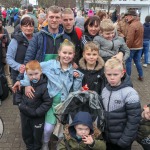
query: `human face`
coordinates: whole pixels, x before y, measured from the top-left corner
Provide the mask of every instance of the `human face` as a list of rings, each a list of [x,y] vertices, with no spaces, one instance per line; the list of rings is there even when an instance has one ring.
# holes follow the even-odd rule
[[[73,60],[75,53],[72,47],[70,46],[63,46],[62,49],[58,52],[59,58],[60,56],[60,61],[62,65],[67,65]]]
[[[49,28],[53,31],[57,30],[59,26],[61,19],[61,13],[54,13],[50,11],[49,11],[47,15],[48,25]]]
[[[27,74],[29,78],[30,81],[35,80],[35,79],[39,81],[40,79],[41,74],[42,72],[38,69],[33,70],[29,69],[28,71],[27,69]]]
[[[105,68],[105,75],[109,84],[114,87],[120,85],[121,83],[121,78],[123,77],[124,73],[124,72],[117,68],[112,69],[108,68]]]
[[[34,30],[34,26],[32,25],[22,25],[21,28],[22,32],[27,36],[29,36],[33,34]]]
[[[115,35],[115,31],[114,30],[112,31],[104,31],[101,33],[104,38],[108,40],[113,40],[113,39]]]
[[[91,65],[95,67],[97,59],[98,59],[99,55],[98,51],[93,50],[89,49],[87,51],[86,49],[83,53],[83,57],[86,61],[87,66],[91,66]]]
[[[80,124],[75,126],[76,134],[77,135],[83,138],[85,137],[83,136],[86,136],[90,134],[90,128],[87,126]]]
[[[43,19],[39,17],[38,19],[38,23],[41,24],[44,22],[44,19]]]
[[[95,36],[97,35],[100,29],[100,26],[95,22],[96,23],[92,26],[88,25],[88,31],[90,35]]]
[[[74,22],[75,24],[74,15],[72,14],[63,14],[62,17],[62,23],[65,31],[69,33],[73,30]]]

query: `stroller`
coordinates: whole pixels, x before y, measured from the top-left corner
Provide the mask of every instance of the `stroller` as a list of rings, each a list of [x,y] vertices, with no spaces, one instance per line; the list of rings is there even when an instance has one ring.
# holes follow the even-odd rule
[[[102,104],[102,100],[101,98],[96,92],[92,91],[76,91],[78,92],[73,92],[69,94],[68,98],[64,102],[57,105],[55,109],[56,109],[55,115],[57,119],[57,121],[53,134],[57,136],[59,138],[63,137],[64,127],[69,124],[70,124],[74,117],[77,112],[81,111],[88,112],[91,114],[93,122],[95,122],[96,125],[99,130],[102,131],[104,130],[105,123],[104,116],[104,108]]]

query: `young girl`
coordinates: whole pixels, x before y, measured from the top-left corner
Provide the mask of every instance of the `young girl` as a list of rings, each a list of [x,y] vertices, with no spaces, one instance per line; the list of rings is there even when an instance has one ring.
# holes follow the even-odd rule
[[[56,119],[54,115],[55,110],[54,109],[55,106],[64,101],[67,97],[70,91],[71,90],[76,91],[82,88],[82,82],[83,74],[78,71],[73,69],[72,64],[75,53],[75,48],[71,41],[65,40],[61,45],[58,51],[58,60],[48,60],[50,61],[40,63],[42,69],[42,73],[44,73],[48,78],[48,90],[50,97],[53,97],[53,101],[52,108],[50,108],[46,115],[45,119],[44,134],[43,141],[43,145],[42,149],[44,150],[48,150],[48,143],[50,139],[51,134],[53,131],[54,127],[56,123]],[[29,84],[26,79],[20,81],[21,85],[26,86],[30,85]],[[30,90],[28,90],[28,94],[26,94],[30,97],[32,97],[34,89],[30,87]]]
[[[105,88],[105,80],[104,71],[103,66],[104,68],[104,62],[102,58],[100,57],[99,52],[99,47],[95,43],[91,41],[92,42],[87,42],[84,47],[83,53],[83,57],[81,58],[79,62],[79,66],[78,70],[82,72],[84,75],[84,77],[82,81],[82,86],[85,86],[87,83],[87,85],[90,91],[91,90],[96,91],[100,95],[103,88],[104,86]]]

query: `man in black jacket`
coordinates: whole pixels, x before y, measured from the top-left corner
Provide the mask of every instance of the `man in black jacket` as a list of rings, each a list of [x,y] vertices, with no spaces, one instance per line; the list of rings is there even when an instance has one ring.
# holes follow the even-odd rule
[[[34,60],[29,62],[26,65],[26,70],[29,80],[30,78],[31,85],[34,89],[35,90],[33,99],[29,98],[25,95],[25,90],[23,87],[20,92],[19,90],[16,94],[16,103],[18,104],[20,112],[22,129],[22,136],[28,150],[40,150],[42,146],[42,138],[44,127],[45,115],[52,105],[52,100],[49,96],[49,94],[47,88],[47,77],[43,74],[42,73],[40,65],[38,61]]]

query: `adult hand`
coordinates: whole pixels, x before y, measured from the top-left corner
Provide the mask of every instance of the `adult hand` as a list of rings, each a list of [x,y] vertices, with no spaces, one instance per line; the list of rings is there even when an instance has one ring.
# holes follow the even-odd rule
[[[26,87],[25,88],[25,95],[28,97],[32,99],[34,98],[34,96],[33,92],[35,92],[34,88],[32,86],[28,86]]]
[[[22,64],[19,69],[20,74],[21,73],[24,73],[25,69],[25,65],[23,64]]]
[[[123,60],[123,54],[124,53],[120,52],[119,53],[112,57],[113,58],[115,58],[118,59],[122,64]]]
[[[20,81],[17,81],[12,88],[12,90],[14,93],[18,92],[16,91],[21,89]]]
[[[146,106],[148,105],[144,106],[144,111],[142,113],[142,118],[147,119],[145,120],[150,120],[150,107],[148,107]]]

